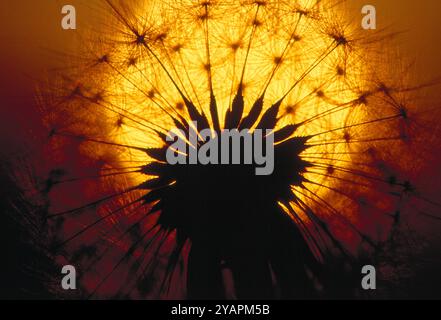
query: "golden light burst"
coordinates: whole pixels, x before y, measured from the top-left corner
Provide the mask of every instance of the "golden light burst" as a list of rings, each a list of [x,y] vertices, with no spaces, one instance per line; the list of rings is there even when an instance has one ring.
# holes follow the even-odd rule
[[[313,1],[172,1],[145,1],[127,10],[142,13],[116,17],[122,31],[111,35],[105,42],[110,44],[110,52],[106,45],[98,52],[107,52],[100,58],[110,69],[108,73],[97,74],[101,83],[102,77],[111,83],[100,90],[111,96],[103,101],[110,110],[109,117],[115,117],[115,113],[129,112],[136,118],[121,125],[115,140],[120,143],[135,146],[158,147],[158,137],[135,122],[141,121],[157,130],[174,128],[174,124],[169,115],[180,115],[188,119],[182,94],[195,103],[200,111],[210,115],[210,90],[216,98],[220,127],[224,125],[222,116],[230,106],[239,87],[243,87],[246,114],[258,98],[265,94],[264,111],[283,97],[277,129],[289,124],[305,124],[300,127],[299,134],[303,136],[318,135],[311,142],[317,141],[317,145],[308,149],[308,153],[342,153],[339,160],[348,160],[348,146],[342,142],[348,139],[348,132],[362,122],[382,117],[377,114],[366,115],[362,102],[372,94],[367,88],[371,87],[368,62],[372,57],[362,57],[370,40],[350,38],[355,36],[354,26],[342,28],[341,17],[330,15],[327,7],[332,5]],[[130,153],[130,159],[147,162],[151,161],[144,152]],[[315,174],[311,179],[321,183],[325,179]],[[327,138],[333,138],[328,144],[320,143]],[[398,114],[392,110],[391,117]],[[114,48],[114,43],[123,45]],[[123,10],[115,6],[113,10]]]

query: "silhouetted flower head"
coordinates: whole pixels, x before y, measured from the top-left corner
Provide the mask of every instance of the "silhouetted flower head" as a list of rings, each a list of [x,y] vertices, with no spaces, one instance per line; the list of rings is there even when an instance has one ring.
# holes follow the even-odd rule
[[[409,96],[418,87],[411,87],[404,78],[389,69],[385,60],[388,36],[383,32],[367,32],[348,22],[340,2],[307,0],[290,1],[170,0],[118,1],[106,0],[101,9],[106,15],[106,24],[96,26],[81,43],[84,51],[71,63],[76,66],[46,87],[41,100],[49,133],[47,149],[53,159],[44,190],[52,201],[48,220],[59,259],[79,266],[84,294],[91,297],[194,297],[285,298],[319,296],[333,291],[342,291],[360,280],[345,278],[362,258],[375,256],[389,243],[402,209],[412,197],[420,197],[411,179],[415,171],[397,157],[419,144],[416,110]],[[262,140],[274,146],[274,171],[270,176],[255,175],[256,165],[169,164],[166,159],[171,129],[191,132],[197,121],[196,135],[208,127],[215,137],[225,129],[249,130],[252,135],[259,129],[271,131]],[[202,139],[194,145],[187,141],[188,150],[202,147],[210,141]],[[335,277],[344,279],[338,286],[332,282]]]

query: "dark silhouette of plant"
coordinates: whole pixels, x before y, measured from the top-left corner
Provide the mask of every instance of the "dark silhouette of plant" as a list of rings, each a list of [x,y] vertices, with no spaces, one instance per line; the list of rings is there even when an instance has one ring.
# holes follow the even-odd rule
[[[414,201],[429,203],[412,181],[418,172],[408,165],[423,138],[422,131],[427,119],[419,115],[409,95],[423,87],[410,85],[387,68],[377,48],[391,38],[382,31],[368,35],[346,23],[338,3],[333,1],[183,1],[146,1],[125,3],[107,0],[103,2],[112,15],[91,37],[93,41],[83,41],[84,53],[75,58],[76,68],[42,87],[43,118],[49,130],[48,149],[52,166],[39,190],[52,200],[48,218],[56,256],[79,267],[82,287],[88,297],[151,298],[168,297],[211,298],[289,298],[354,296],[359,284],[359,265],[369,262],[387,247],[408,203]],[[165,158],[168,132],[175,127],[189,133],[192,121],[196,121],[200,130],[208,128],[218,134],[224,129],[270,129],[274,138],[275,159],[274,174],[267,176],[255,176],[255,165],[169,165]]]

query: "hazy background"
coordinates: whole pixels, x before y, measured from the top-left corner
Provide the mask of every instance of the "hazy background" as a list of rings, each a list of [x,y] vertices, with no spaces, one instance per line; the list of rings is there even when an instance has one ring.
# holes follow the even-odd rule
[[[397,41],[401,54],[407,58],[414,60],[416,69],[422,79],[441,76],[441,1],[437,0],[421,0],[417,1],[411,0],[347,0],[352,10],[355,18],[359,13],[363,5],[370,4],[374,5],[377,10],[377,26],[379,29],[384,28],[390,28],[395,31],[403,32],[398,36]]]

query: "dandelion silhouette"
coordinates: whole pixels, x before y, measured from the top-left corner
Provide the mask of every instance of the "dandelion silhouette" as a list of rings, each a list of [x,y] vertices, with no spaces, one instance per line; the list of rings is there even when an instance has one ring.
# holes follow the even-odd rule
[[[358,285],[360,279],[342,279],[356,269],[361,257],[373,257],[384,248],[400,219],[400,209],[411,196],[421,198],[394,155],[414,144],[416,125],[411,106],[407,105],[409,92],[416,90],[388,73],[377,48],[388,38],[381,32],[369,36],[345,21],[340,3],[332,1],[271,1],[267,0],[161,1],[120,2],[107,0],[101,10],[112,13],[102,30],[96,29],[82,44],[86,51],[77,59],[77,65],[50,88],[41,103],[47,109],[45,120],[50,130],[48,149],[55,162],[44,188],[51,201],[51,213],[48,217],[55,252],[61,262],[68,261],[78,266],[84,295],[90,297],[164,298],[169,297],[210,298],[302,298],[342,292],[345,286]],[[192,121],[197,121],[199,129],[209,128],[218,133],[223,129],[273,129],[275,154],[274,174],[256,177],[253,165],[169,165],[165,158],[168,132],[174,128],[188,132]]]

